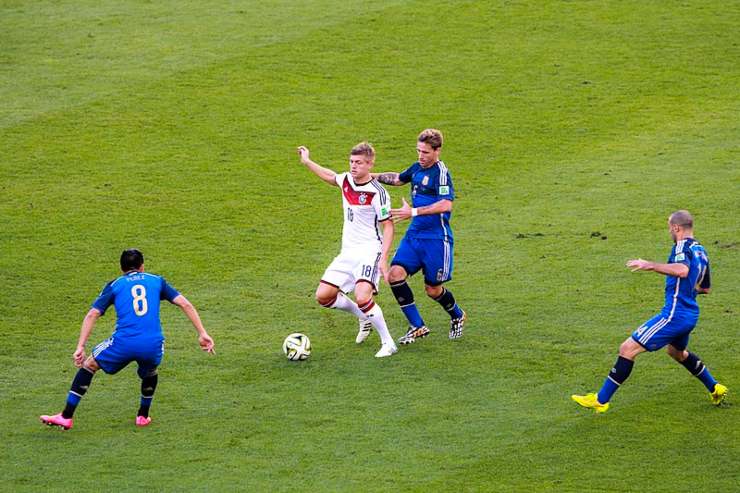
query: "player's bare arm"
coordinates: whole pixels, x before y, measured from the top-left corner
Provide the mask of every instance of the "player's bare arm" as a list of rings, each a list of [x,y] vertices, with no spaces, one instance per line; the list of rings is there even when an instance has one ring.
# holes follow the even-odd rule
[[[641,259],[634,259],[627,262],[626,266],[630,268],[632,272],[641,271],[651,271],[670,276],[682,278],[686,278],[689,273],[689,269],[685,264],[679,263],[665,264],[648,261]]]
[[[301,163],[307,167],[311,172],[317,175],[320,179],[333,186],[338,186],[335,180],[336,174],[335,172],[316,163],[310,159],[310,152],[308,148],[304,146],[298,146],[297,151],[300,156]]]
[[[430,205],[416,208],[412,208],[410,204],[407,203],[405,199],[402,199],[402,204],[401,208],[391,209],[391,214],[395,222],[408,219],[418,215],[432,215],[452,211],[452,201],[445,199],[440,200]]]
[[[393,220],[386,220],[381,223],[383,228],[383,235],[381,256],[379,266],[381,274],[386,283],[389,283],[389,272],[390,272],[388,260],[390,250],[393,240],[395,228]]]
[[[179,295],[171,301],[180,308],[187,316],[198,333],[200,347],[208,353],[215,354],[214,342],[205,329],[198,313],[194,306],[183,295]]]
[[[376,179],[380,182],[388,185],[395,186],[401,186],[405,184],[404,182],[400,181],[399,177],[399,173],[386,172],[388,173],[371,173],[371,176]]]
[[[85,360],[85,345],[87,342],[96,322],[101,317],[101,312],[95,308],[91,308],[86,315],[81,326],[77,347],[73,355],[73,360],[76,367],[81,368]]]

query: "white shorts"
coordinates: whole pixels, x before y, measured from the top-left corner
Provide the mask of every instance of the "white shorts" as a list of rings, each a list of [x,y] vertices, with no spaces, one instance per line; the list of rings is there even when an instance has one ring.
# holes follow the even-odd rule
[[[322,276],[321,281],[339,288],[343,292],[348,293],[354,290],[355,284],[360,281],[366,281],[372,284],[375,294],[378,290],[380,273],[379,264],[381,252],[377,250],[361,250],[355,249],[343,251],[333,260]]]

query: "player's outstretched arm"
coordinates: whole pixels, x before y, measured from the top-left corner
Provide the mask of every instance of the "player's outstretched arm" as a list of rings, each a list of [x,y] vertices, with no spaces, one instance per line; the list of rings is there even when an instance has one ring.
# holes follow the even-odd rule
[[[401,186],[405,184],[405,182],[402,182],[399,178],[400,173],[387,172],[385,173],[371,173],[371,176],[376,179],[380,182],[388,185],[395,186]]]
[[[667,264],[657,263],[640,259],[635,259],[627,261],[626,266],[630,268],[632,272],[641,271],[653,271],[665,275],[682,278],[686,278],[689,273],[689,267],[682,263],[675,263]]]
[[[88,312],[83,320],[76,350],[73,355],[73,360],[76,367],[81,368],[85,360],[85,345],[93,329],[96,322],[101,317],[101,312],[95,308],[91,308]]]
[[[310,150],[304,146],[298,146],[297,151],[300,156],[301,163],[320,178],[327,183],[334,186],[338,186],[336,182],[336,173],[329,169],[321,166],[310,159]]]
[[[200,347],[205,351],[212,354],[215,354],[214,342],[205,329],[198,313],[195,307],[182,295],[178,295],[172,302],[179,307],[184,312],[191,322],[198,333]]]

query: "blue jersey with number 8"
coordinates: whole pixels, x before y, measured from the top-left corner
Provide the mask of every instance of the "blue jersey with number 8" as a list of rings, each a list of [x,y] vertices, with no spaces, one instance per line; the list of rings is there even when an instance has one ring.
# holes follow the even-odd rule
[[[123,338],[135,338],[150,341],[164,341],[159,315],[161,300],[165,299],[171,302],[179,295],[178,291],[168,284],[164,278],[153,274],[138,272],[129,272],[106,285],[91,306],[104,314],[111,304],[115,305],[117,320],[114,336],[116,339]]]

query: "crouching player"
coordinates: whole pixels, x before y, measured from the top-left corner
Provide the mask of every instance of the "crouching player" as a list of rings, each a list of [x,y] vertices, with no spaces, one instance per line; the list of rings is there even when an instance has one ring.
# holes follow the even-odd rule
[[[330,185],[340,187],[342,193],[344,220],[341,252],[328,267],[322,277],[316,292],[316,300],[324,307],[342,310],[357,316],[360,321],[360,330],[355,341],[360,344],[367,338],[373,327],[378,331],[382,345],[375,357],[389,357],[398,351],[388,330],[382,311],[373,298],[377,292],[380,275],[387,281],[388,269],[388,253],[393,240],[394,228],[390,213],[390,198],[386,191],[370,174],[375,158],[375,151],[370,144],[364,142],[355,146],[350,153],[349,172],[336,173],[311,161],[308,148],[302,146],[298,148],[301,162],[313,173]],[[355,294],[356,303],[343,294],[353,290]],[[379,224],[383,225],[382,237],[379,231]]]
[[[197,331],[201,348],[208,353],[214,353],[214,342],[206,331],[194,306],[165,281],[162,277],[144,272],[144,259],[142,253],[134,248],[123,252],[120,259],[120,265],[123,275],[105,285],[102,291],[83,320],[77,347],[73,355],[74,363],[79,369],[73,380],[64,411],[53,416],[45,415],[39,416],[42,422],[51,426],[58,426],[66,430],[72,428],[75,409],[87,391],[95,373],[100,369],[109,374],[115,374],[134,360],[138,365],[138,374],[141,379],[141,394],[140,405],[135,421],[136,426],[145,427],[152,421],[149,412],[158,379],[157,368],[161,361],[164,350],[164,339],[159,318],[160,301],[165,299],[179,307],[187,316]],[[115,305],[117,317],[116,329],[112,336],[96,346],[89,357],[85,358],[85,345],[97,321],[106,311],[110,305]]]

